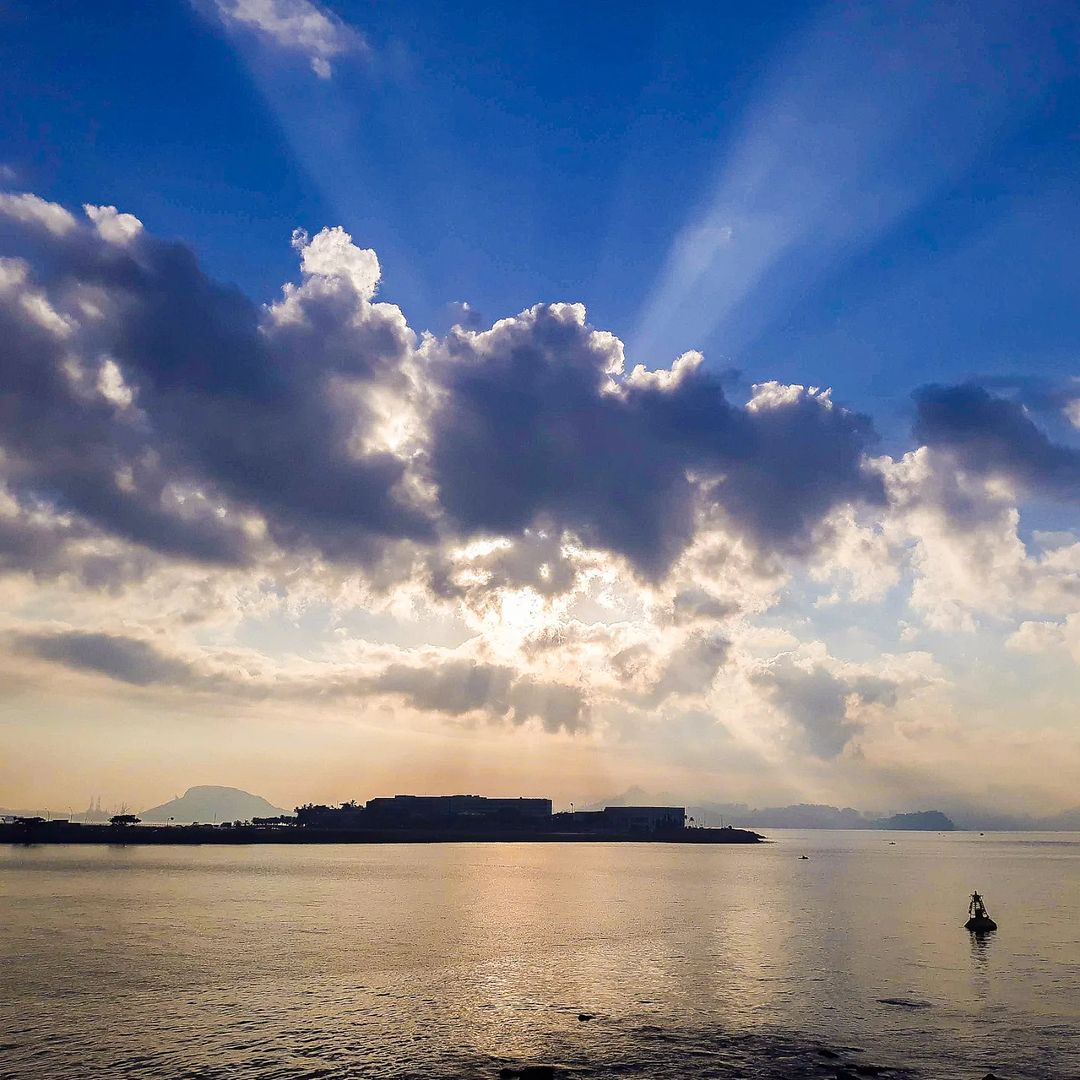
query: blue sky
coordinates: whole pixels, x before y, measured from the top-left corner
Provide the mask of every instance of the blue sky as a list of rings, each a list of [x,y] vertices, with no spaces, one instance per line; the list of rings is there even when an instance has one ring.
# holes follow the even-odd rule
[[[1061,808],[1080,770],[1080,745],[1066,705],[1079,687],[1080,498],[1080,15],[1067,3],[477,5],[291,0],[166,0],[151,4],[0,0],[0,282],[6,336],[0,354],[0,630],[17,660],[0,714],[18,750],[1,776],[23,801],[89,783],[68,746],[75,729],[107,732],[117,750],[92,764],[102,786],[130,804],[194,782],[245,782],[277,801],[384,794],[381,785],[496,788],[536,781],[568,801],[639,783],[696,796],[848,802]],[[149,739],[160,758],[136,780],[114,763]],[[701,716],[713,717],[713,740],[690,769],[679,737],[699,745]],[[243,732],[258,730],[270,748],[253,764]],[[237,732],[224,746],[205,724]]]
[[[1066,373],[1075,355],[1080,111],[1075,14],[1070,5],[950,7],[931,18],[933,4],[823,9],[815,5],[686,4],[614,14],[601,5],[480,5],[468,18],[440,5],[337,3],[332,10],[361,30],[369,47],[339,60],[331,79],[314,79],[301,52],[286,55],[253,32],[225,35],[210,14],[187,3],[78,5],[6,3],[2,137],[6,162],[24,186],[63,203],[112,202],[194,247],[210,271],[268,300],[292,269],[287,237],[298,223],[314,230],[333,220],[381,255],[385,297],[401,305],[415,326],[444,329],[447,303],[464,299],[490,320],[545,299],[582,301],[594,320],[642,351],[629,359],[654,367],[689,347],[748,376],[823,381],[856,405],[903,408],[905,392],[919,382],[979,374]],[[781,250],[752,284],[738,259],[724,260],[677,316],[643,331],[641,323],[678,235],[704,217],[730,171],[754,140],[773,139],[767,192],[730,184],[728,211],[780,217]],[[734,281],[749,291],[741,305],[717,298]],[[882,64],[896,49],[905,54],[889,71]]]

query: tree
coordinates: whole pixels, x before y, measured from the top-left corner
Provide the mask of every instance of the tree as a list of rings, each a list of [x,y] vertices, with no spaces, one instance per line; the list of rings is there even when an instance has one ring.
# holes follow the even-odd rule
[[[123,813],[115,815],[110,818],[110,824],[113,826],[123,827],[135,825],[140,823],[140,819],[136,815],[132,814]]]

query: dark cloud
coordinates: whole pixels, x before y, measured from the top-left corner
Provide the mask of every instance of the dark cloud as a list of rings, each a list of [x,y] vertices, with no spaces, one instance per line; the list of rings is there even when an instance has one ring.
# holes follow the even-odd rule
[[[967,381],[971,384],[981,386],[1001,396],[1018,400],[1027,408],[1057,419],[1068,406],[1080,396],[1080,382],[1075,378],[1057,378],[1049,376],[1026,374],[1008,374],[1004,375],[974,375]]]
[[[504,588],[530,588],[544,597],[559,595],[573,587],[578,578],[576,566],[564,551],[562,534],[555,527],[544,529],[525,529],[521,535],[470,558],[448,559],[440,552],[435,552],[428,561],[427,574],[429,587],[440,597],[467,598],[482,605],[484,600],[493,598]]]
[[[48,579],[68,575],[90,590],[117,591],[124,585],[144,578],[151,568],[152,559],[138,552],[129,551],[110,553],[94,549],[94,544],[87,545],[85,541],[102,539],[79,523],[53,520],[36,521],[24,513],[0,517],[0,570],[27,573],[37,578]]]
[[[359,676],[339,669],[313,678],[309,675],[254,677],[233,665],[223,669],[173,655],[146,640],[120,635],[89,631],[15,632],[6,638],[13,652],[57,664],[72,670],[97,674],[134,686],[220,694],[258,702],[269,695],[350,699],[395,694],[415,709],[452,716],[483,714],[493,720],[521,725],[536,718],[546,730],[576,732],[589,726],[589,704],[580,688],[523,675],[510,667],[463,658],[431,659],[422,665],[392,662],[375,674]]]
[[[735,602],[718,598],[703,589],[697,587],[679,591],[673,598],[671,618],[676,625],[698,622],[709,622],[726,618],[740,611],[740,605]]]
[[[610,338],[589,329],[574,307],[541,305],[480,335],[453,331],[446,341],[446,367],[438,376],[447,392],[432,424],[432,468],[445,509],[463,532],[517,533],[541,521],[570,530],[591,545],[623,554],[644,575],[658,578],[691,540],[699,504],[717,506],[735,529],[768,550],[797,551],[805,548],[821,518],[840,502],[884,500],[880,481],[863,469],[863,453],[873,436],[868,420],[807,393],[792,393],[754,409],[728,403],[721,380],[688,362],[669,377],[612,374],[619,361]]]
[[[535,718],[549,731],[566,730],[573,733],[588,725],[588,708],[582,692],[576,687],[539,680],[529,676],[519,676],[513,668],[465,659],[451,659],[418,666],[393,663],[377,676],[362,683],[364,692],[400,694],[414,708],[458,716],[473,712],[484,712],[497,719],[506,718],[519,725]]]
[[[8,222],[4,247],[33,258],[26,282],[5,291],[0,309],[0,424],[11,484],[133,542],[172,556],[234,565],[255,559],[259,546],[240,518],[248,510],[264,515],[275,542],[353,561],[371,561],[385,540],[433,537],[431,522],[398,494],[406,463],[386,452],[358,453],[353,442],[370,422],[362,394],[350,393],[350,386],[400,385],[400,365],[412,339],[401,319],[365,302],[343,277],[326,288],[294,292],[288,319],[275,319],[234,289],[207,278],[188,249],[139,234],[129,245],[110,244],[85,225],[61,237]],[[134,398],[130,406],[100,392],[106,358]]]
[[[579,688],[562,684],[546,682],[526,676],[517,681],[510,691],[510,703],[513,709],[512,718],[514,723],[522,724],[534,718],[539,719],[547,731],[554,732],[561,729],[573,734],[589,727],[589,708],[584,695]]]
[[[708,691],[718,671],[727,660],[730,649],[730,642],[722,637],[706,632],[693,632],[687,639],[668,659],[650,696],[656,704],[674,694],[700,694]]]
[[[365,685],[371,690],[382,693],[401,694],[414,708],[456,715],[482,710],[502,715],[509,709],[509,694],[514,675],[512,668],[462,659],[415,667],[404,664],[392,664]]]
[[[0,251],[10,255],[0,285],[0,439],[7,482],[20,502],[36,500],[113,536],[170,557],[221,565],[257,564],[272,546],[371,568],[401,539],[436,550],[440,539],[500,534],[515,542],[484,560],[490,587],[519,583],[549,594],[569,588],[576,572],[559,550],[565,533],[626,557],[641,575],[658,579],[691,541],[702,511],[718,514],[763,552],[804,552],[830,509],[842,503],[883,500],[880,478],[862,464],[873,434],[866,419],[796,387],[765,393],[749,408],[727,401],[723,380],[686,357],[670,372],[622,374],[619,343],[587,326],[580,307],[543,304],[482,334],[459,328],[429,346],[416,367],[413,336],[395,307],[371,302],[378,262],[336,229],[297,241],[306,276],[269,310],[206,275],[188,248],[155,239],[110,210],[82,223],[44,202],[10,202],[0,207]],[[392,453],[370,438],[390,409],[417,417],[412,449]],[[431,577],[437,591],[460,591],[435,555]]]
[[[12,639],[13,648],[18,652],[63,665],[72,669],[101,674],[113,679],[136,686],[191,687],[202,680],[189,663],[168,655],[149,643],[138,639],[93,632],[68,631],[48,634],[17,634]]]
[[[846,680],[816,665],[808,669],[797,664],[790,655],[784,655],[753,675],[751,681],[766,690],[769,697],[798,727],[808,748],[815,756],[825,759],[837,757],[864,726],[848,715],[848,701],[852,698],[863,704],[893,705],[897,696],[897,685],[891,681],[872,676],[859,676],[851,680]]]
[[[992,395],[982,386],[968,384],[957,386],[932,385],[921,388],[915,395],[917,414],[913,433],[919,442],[949,454],[960,468],[975,475],[1004,477],[1029,492],[1069,501],[1080,498],[1080,450],[1053,441],[1037,427],[1019,401]]]

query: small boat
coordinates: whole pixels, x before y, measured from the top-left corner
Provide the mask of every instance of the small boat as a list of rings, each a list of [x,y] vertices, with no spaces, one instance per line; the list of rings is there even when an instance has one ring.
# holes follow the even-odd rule
[[[969,903],[969,917],[964,928],[977,933],[993,931],[997,930],[997,924],[989,916],[982,896],[976,891],[971,896]]]

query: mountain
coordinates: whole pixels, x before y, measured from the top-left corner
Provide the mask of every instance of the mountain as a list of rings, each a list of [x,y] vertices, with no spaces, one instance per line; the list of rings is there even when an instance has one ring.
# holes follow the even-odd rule
[[[696,823],[710,825],[728,824],[742,828],[867,830],[883,829],[938,831],[951,831],[959,827],[941,811],[933,810],[897,814],[887,817],[849,807],[842,808],[824,804],[800,804],[776,807],[754,808],[742,803],[706,802],[686,805],[687,813]],[[581,809],[600,809],[605,805],[648,804],[659,805],[683,805],[683,801],[666,793],[650,793],[639,787],[632,787],[624,793]],[[1064,813],[1059,819],[1062,824],[1051,824],[1049,818],[1043,828],[1068,828],[1073,815]]]
[[[261,797],[235,788],[216,786],[195,786],[189,788],[183,795],[161,805],[142,811],[138,816],[145,822],[166,822],[170,820],[186,823],[194,822],[209,823],[224,821],[249,820],[255,817],[276,817],[290,812],[273,805]]]
[[[894,830],[929,831],[953,831],[956,827],[952,820],[939,810],[929,810],[910,813],[900,813],[884,819],[877,820],[873,823],[875,828]]]
[[[834,806],[818,804],[798,804],[781,807],[774,807],[757,810],[744,810],[742,814],[731,814],[731,818],[744,817],[758,826],[766,828],[818,829],[865,829],[873,827],[871,821],[861,812],[851,807],[839,808]]]

